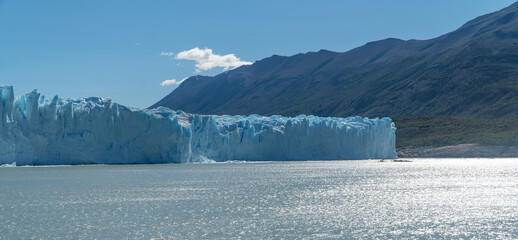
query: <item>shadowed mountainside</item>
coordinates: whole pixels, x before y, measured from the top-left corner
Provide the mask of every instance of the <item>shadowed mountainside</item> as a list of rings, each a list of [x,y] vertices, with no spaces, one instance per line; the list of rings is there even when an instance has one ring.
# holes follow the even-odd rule
[[[266,115],[279,114],[289,116],[301,114],[311,114],[321,116],[352,116],[357,115],[370,117],[387,116],[394,118],[428,115],[444,115],[483,118],[518,117],[518,2],[502,10],[476,18],[455,31],[430,40],[408,40],[388,39],[370,43],[344,53],[338,53],[324,50],[286,57],[276,55],[213,77],[195,76],[188,79],[175,90],[152,107],[164,106],[193,113],[214,114],[257,114]]]

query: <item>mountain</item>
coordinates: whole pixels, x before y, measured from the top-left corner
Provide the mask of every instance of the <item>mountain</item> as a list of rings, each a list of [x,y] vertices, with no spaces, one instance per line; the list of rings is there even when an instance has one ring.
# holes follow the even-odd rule
[[[324,50],[286,57],[276,55],[213,77],[195,76],[188,79],[172,92],[151,107],[164,106],[192,113],[213,114],[255,114],[268,115],[277,114],[291,116],[302,114],[311,114],[321,116],[352,116],[357,115],[369,117],[387,116],[397,118],[427,115],[456,116],[480,118],[518,117],[518,2],[502,10],[482,16],[468,22],[455,31],[430,40],[401,40],[392,38],[369,43],[344,53],[340,53]]]

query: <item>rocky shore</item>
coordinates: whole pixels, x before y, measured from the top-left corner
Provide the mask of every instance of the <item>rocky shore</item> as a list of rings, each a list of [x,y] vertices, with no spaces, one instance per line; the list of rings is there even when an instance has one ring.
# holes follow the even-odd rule
[[[457,145],[438,147],[406,147],[397,149],[398,158],[481,158],[479,157],[488,158],[505,158],[518,157],[518,146],[494,146],[475,144],[461,144]]]

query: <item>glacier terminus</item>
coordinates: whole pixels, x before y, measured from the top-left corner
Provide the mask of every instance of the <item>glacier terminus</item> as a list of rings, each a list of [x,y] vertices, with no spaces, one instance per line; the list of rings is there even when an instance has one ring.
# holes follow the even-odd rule
[[[19,165],[92,164],[169,163],[237,160],[254,161],[326,160],[351,159],[379,159],[396,158],[395,141],[395,127],[390,118],[372,119],[357,117],[342,118],[309,116],[285,117],[275,115],[267,117],[257,115],[243,116],[220,116],[191,114],[162,107],[151,109],[136,109],[117,104],[109,99],[95,97],[80,99],[62,99],[56,96],[48,100],[36,90],[16,98],[12,86],[0,86],[1,103],[0,108],[0,164],[7,164],[15,162]]]

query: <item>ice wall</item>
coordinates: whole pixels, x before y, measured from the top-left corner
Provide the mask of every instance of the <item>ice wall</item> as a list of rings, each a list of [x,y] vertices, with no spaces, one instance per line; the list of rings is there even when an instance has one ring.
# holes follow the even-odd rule
[[[71,99],[66,100],[55,97],[49,100],[36,91],[15,99],[12,86],[0,86],[1,101],[0,108],[1,119],[0,126],[0,164],[15,162],[20,165],[115,163],[155,163],[204,161],[208,159],[217,161],[236,160],[301,160],[395,158],[395,127],[389,118],[377,119],[355,118],[323,118],[303,115],[293,118],[277,116],[265,117],[256,115],[246,116],[210,116],[190,114],[165,108],[141,110],[126,107],[113,102],[109,99],[95,97],[77,100]]]

